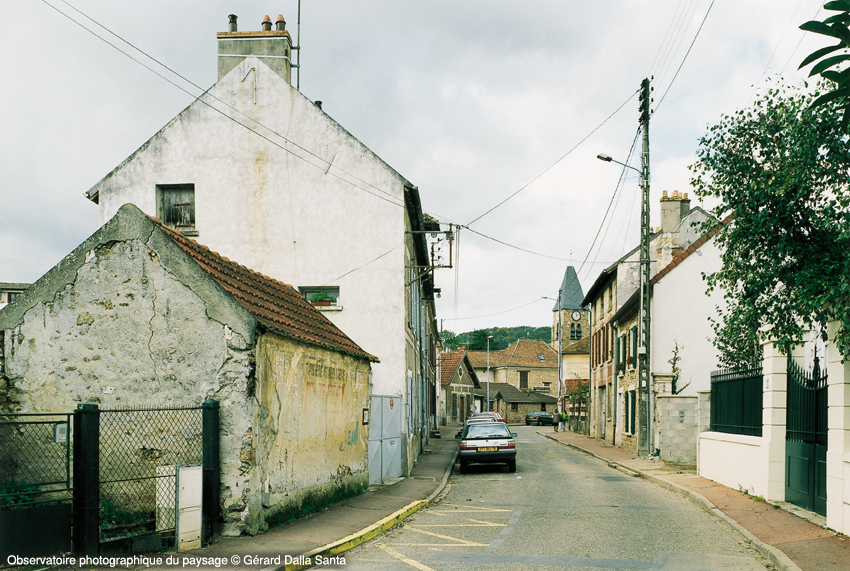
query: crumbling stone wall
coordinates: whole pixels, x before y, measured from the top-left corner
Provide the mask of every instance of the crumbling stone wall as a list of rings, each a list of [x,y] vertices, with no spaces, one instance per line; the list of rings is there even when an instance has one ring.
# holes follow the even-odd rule
[[[181,280],[160,261],[162,249],[144,239],[105,242],[87,252],[74,271],[58,271],[44,277],[64,280],[60,283],[38,283],[33,294],[43,298],[25,311],[17,322],[0,330],[2,357],[0,361],[0,406],[23,412],[63,412],[73,410],[78,403],[96,403],[103,408],[146,405],[199,405],[208,398],[221,402],[221,426],[222,504],[226,513],[248,519],[248,505],[239,498],[251,493],[251,471],[243,469],[243,441],[253,442],[254,405],[253,393],[256,346],[253,331],[245,327],[246,319],[239,323],[224,323],[214,317],[227,312],[207,301],[211,278],[198,269],[199,281]],[[228,303],[222,291],[216,304]],[[207,287],[204,297],[195,291]]]

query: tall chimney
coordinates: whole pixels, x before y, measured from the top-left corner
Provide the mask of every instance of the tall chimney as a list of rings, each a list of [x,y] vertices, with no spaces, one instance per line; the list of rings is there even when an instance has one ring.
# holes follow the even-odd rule
[[[681,203],[682,199],[678,191],[673,191],[673,195],[668,197],[667,191],[663,191],[661,201],[661,233],[667,233],[678,232],[681,223],[682,209]]]
[[[278,15],[274,30],[270,18],[267,14],[262,21],[262,29],[258,31],[237,31],[237,15],[229,15],[228,32],[218,32],[218,79],[221,79],[241,63],[246,57],[253,56],[257,58],[291,85],[291,60],[292,42],[289,32],[285,30],[285,21],[282,15]]]

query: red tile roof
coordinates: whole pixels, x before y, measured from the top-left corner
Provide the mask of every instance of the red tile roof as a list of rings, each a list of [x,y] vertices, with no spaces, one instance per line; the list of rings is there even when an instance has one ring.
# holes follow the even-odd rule
[[[291,286],[242,266],[214,252],[202,245],[165,226],[157,218],[151,218],[179,247],[185,251],[217,282],[266,328],[280,335],[334,351],[378,362],[378,358],[366,352],[340,330]]]
[[[558,368],[558,358],[557,351],[541,340],[529,339],[522,338],[518,340],[514,343],[506,348],[500,355],[496,367],[551,368]],[[543,361],[537,356],[542,355]],[[491,368],[494,366],[491,360]]]
[[[464,356],[464,352],[452,352],[448,353],[441,353],[440,358],[440,367],[441,385],[449,385],[455,373],[463,360]]]
[[[467,351],[466,355],[473,367],[477,369],[485,369],[487,366],[487,351],[477,351]],[[495,366],[502,351],[491,348],[489,356],[489,364],[491,368]]]

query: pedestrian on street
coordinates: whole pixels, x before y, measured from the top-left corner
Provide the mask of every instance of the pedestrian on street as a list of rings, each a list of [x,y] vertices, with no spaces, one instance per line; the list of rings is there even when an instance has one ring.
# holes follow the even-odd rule
[[[566,431],[566,427],[567,417],[565,410],[560,415],[561,429],[562,431]]]
[[[553,416],[553,423],[552,421],[554,432],[558,432],[558,428],[560,415],[556,410]],[[542,420],[541,423],[542,425]]]

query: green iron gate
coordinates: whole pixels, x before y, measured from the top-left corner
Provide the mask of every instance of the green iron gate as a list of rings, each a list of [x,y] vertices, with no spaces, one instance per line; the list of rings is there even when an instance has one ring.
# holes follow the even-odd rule
[[[827,374],[821,371],[816,355],[812,372],[804,372],[789,356],[787,370],[787,409],[785,483],[785,499],[789,502],[822,515],[826,516],[826,462],[827,440]]]

